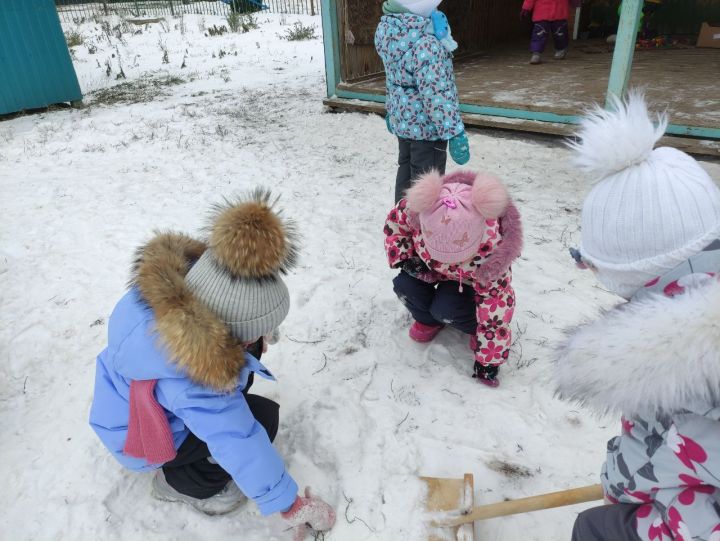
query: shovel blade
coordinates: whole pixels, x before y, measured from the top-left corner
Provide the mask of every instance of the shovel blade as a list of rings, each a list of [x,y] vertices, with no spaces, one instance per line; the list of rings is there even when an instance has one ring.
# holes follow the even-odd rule
[[[474,482],[473,475],[468,473],[462,478],[450,478],[420,477],[427,485],[426,511],[431,512],[472,510],[474,503]],[[473,524],[465,524],[460,526],[446,529],[441,532],[430,532],[427,541],[447,541],[451,539],[455,541],[475,541]]]

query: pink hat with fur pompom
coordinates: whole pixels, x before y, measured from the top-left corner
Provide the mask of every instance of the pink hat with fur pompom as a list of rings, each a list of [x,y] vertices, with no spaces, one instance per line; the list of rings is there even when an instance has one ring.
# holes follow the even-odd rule
[[[500,180],[489,174],[466,171],[459,171],[443,176],[433,171],[419,178],[406,194],[407,208],[411,214],[416,214],[430,256],[437,261],[450,264],[462,263],[476,255],[480,246],[486,239],[487,233],[486,220],[495,219],[503,215],[509,203],[509,195]]]

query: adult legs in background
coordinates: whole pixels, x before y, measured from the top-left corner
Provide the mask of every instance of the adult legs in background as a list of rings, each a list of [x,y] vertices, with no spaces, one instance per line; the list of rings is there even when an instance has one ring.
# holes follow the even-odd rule
[[[179,448],[175,459],[163,465],[162,469],[167,483],[178,492],[197,499],[207,499],[217,494],[225,488],[231,477],[221,466],[211,459],[211,454],[205,442],[198,438],[191,432]],[[264,397],[256,395],[245,395],[250,409],[256,419],[265,429],[272,442],[277,434],[279,422],[279,405],[273,401]]]
[[[436,141],[420,141],[398,138],[399,145],[398,171],[396,176],[395,199],[396,203],[404,196],[404,192],[411,186],[413,180],[432,169],[438,170],[441,175],[445,173],[447,157],[447,141],[440,140]]]
[[[612,504],[589,509],[579,514],[575,522],[572,534],[572,541],[640,541],[634,525],[634,517],[639,505],[631,504]]]

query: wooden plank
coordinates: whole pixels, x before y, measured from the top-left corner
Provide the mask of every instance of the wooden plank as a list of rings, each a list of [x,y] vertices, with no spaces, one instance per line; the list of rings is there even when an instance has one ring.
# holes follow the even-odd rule
[[[481,115],[463,113],[462,117],[467,127],[491,128],[563,136],[570,136],[574,133],[576,125],[516,119],[495,116]],[[659,145],[677,148],[687,153],[720,158],[720,141],[699,139],[690,137],[666,136],[660,140]],[[334,110],[370,113],[385,115],[385,106],[381,103],[359,100],[353,100],[338,98],[329,98],[322,101],[326,106]]]
[[[527,65],[528,55],[524,48],[514,47],[494,50],[455,60],[455,70],[460,102],[465,105],[478,105],[570,115],[576,115],[594,103],[604,103],[608,84],[608,74],[612,57],[610,46],[601,41],[574,42],[566,60],[559,62],[550,60],[539,66]],[[679,49],[636,51],[634,60],[631,84],[645,89],[651,107],[657,110],[668,109],[672,124],[714,129],[720,128],[720,101],[717,97],[717,75],[720,71],[720,52],[712,49]],[[340,87],[346,91],[382,95],[385,91],[385,81],[383,75],[359,82],[345,82]]]
[[[462,117],[465,124],[470,127],[479,127],[507,129],[557,135],[570,135],[574,129],[572,125],[548,122],[542,122],[493,116],[462,113]],[[328,98],[322,102],[331,109],[378,114],[385,117],[385,106],[381,103],[359,100],[354,100],[339,98]]]

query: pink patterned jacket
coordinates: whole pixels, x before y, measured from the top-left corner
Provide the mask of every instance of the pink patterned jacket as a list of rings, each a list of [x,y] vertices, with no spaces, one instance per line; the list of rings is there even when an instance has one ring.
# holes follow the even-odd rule
[[[511,285],[512,277],[510,265],[519,255],[522,242],[522,234],[520,216],[514,204],[510,203],[504,215],[497,220],[486,220],[487,241],[480,245],[476,256],[460,264],[446,264],[433,260],[425,247],[423,235],[416,216],[406,209],[406,199],[401,199],[388,215],[385,226],[385,248],[390,268],[400,268],[405,261],[418,256],[427,266],[430,272],[416,277],[430,283],[441,281],[457,281],[460,289],[465,285],[473,287],[475,292],[476,315],[478,323],[476,333],[475,360],[484,365],[500,365],[507,360],[512,342],[511,322],[515,306],[515,295]]]

